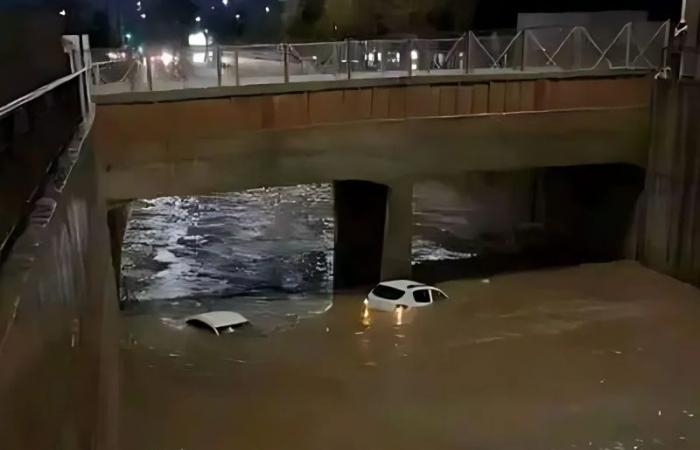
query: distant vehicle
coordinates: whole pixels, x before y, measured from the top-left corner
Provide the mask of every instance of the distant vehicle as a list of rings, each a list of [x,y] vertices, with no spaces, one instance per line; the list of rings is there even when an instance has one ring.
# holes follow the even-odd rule
[[[424,307],[448,298],[444,292],[437,288],[413,281],[407,280],[395,280],[380,283],[369,293],[366,299],[366,304],[369,309],[384,311],[394,311],[397,307],[404,308]]]
[[[236,312],[230,311],[213,311],[189,317],[186,319],[186,323],[191,325],[209,329],[214,332],[218,337],[221,333],[232,332],[235,328],[249,323],[249,321],[242,315]]]

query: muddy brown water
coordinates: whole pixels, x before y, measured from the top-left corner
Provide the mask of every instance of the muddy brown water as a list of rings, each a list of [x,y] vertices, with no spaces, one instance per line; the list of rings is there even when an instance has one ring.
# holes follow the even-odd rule
[[[700,449],[700,291],[630,262],[625,261],[497,276],[486,280],[458,280],[439,284],[452,298],[435,306],[406,312],[398,325],[395,313],[373,313],[362,319],[363,292],[339,294],[327,299],[330,307],[300,319],[290,316],[291,326],[274,330],[249,327],[220,337],[186,325],[169,313],[123,315],[121,433],[121,449],[290,449],[454,449],[467,450],[588,449]]]

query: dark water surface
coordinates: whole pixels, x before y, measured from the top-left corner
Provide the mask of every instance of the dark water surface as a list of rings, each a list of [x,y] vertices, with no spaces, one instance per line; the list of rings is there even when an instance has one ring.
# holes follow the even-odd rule
[[[195,198],[167,198],[144,202],[135,208],[126,246],[126,283],[140,302],[123,312],[121,449],[463,449],[467,450],[590,449],[700,449],[700,291],[626,261],[500,275],[484,279],[455,279],[439,284],[452,298],[446,302],[399,316],[389,313],[363,313],[364,292],[332,294],[332,190],[327,186],[301,186]],[[431,187],[417,192],[414,262],[471,259],[485,250],[474,234],[481,216],[469,203],[445,193],[437,200]],[[252,325],[221,337],[184,325],[186,315],[210,309],[233,309],[250,317]]]

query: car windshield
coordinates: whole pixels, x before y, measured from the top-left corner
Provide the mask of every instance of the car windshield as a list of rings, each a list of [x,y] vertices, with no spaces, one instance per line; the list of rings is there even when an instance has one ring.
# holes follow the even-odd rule
[[[403,296],[404,291],[388,286],[379,284],[381,285],[376,286],[372,292],[375,296],[386,299],[393,300],[397,300]]]

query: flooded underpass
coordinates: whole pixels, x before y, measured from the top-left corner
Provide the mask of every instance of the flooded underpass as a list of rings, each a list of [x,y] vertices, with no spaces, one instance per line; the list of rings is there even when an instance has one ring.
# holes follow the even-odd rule
[[[290,449],[365,448],[390,449],[700,449],[699,341],[700,291],[626,260],[457,279],[437,283],[451,299],[428,308],[396,313],[364,312],[364,291],[332,293],[332,192],[328,185],[250,191],[222,196],[154,200],[135,205],[125,246],[125,278],[131,296],[139,301],[123,310],[121,449],[180,449],[281,448]],[[437,202],[434,185],[416,189],[416,232],[413,252],[417,273],[423,264],[440,280],[438,262],[470,261],[489,249],[470,235],[469,202]],[[242,311],[253,323],[221,337],[184,324],[187,315],[213,309]],[[430,212],[421,206],[421,195],[432,197]]]

